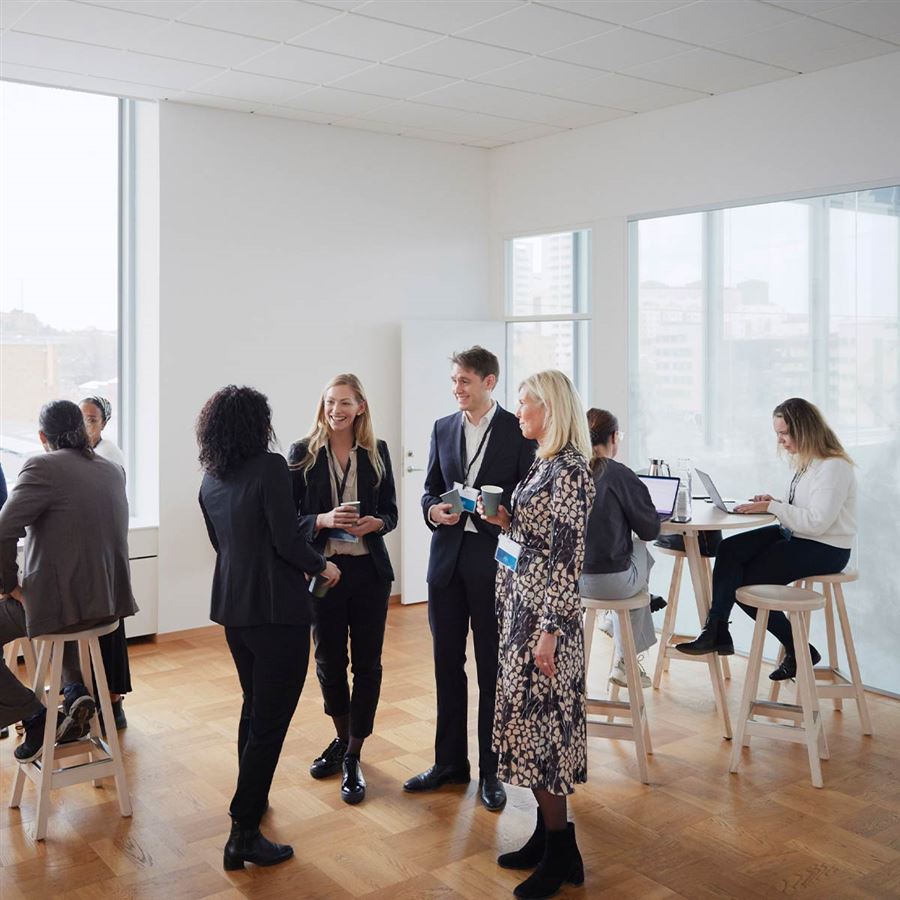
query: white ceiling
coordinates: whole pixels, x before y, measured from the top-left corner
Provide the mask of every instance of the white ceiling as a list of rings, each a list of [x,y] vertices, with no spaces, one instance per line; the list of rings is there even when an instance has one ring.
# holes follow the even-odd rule
[[[900,0],[0,0],[0,78],[155,100],[166,99],[339,126],[493,148],[900,50]]]

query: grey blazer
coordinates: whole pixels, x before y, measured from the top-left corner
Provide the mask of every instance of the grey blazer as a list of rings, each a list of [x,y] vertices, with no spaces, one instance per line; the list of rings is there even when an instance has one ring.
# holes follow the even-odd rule
[[[22,585],[25,601],[26,625],[29,636],[36,636],[106,619],[133,615],[138,609],[131,590],[128,551],[128,509],[123,468],[98,456],[90,459],[73,449],[63,449],[31,457],[24,465],[0,513],[0,591],[6,594],[18,584],[16,546],[18,538],[25,536],[24,575]]]

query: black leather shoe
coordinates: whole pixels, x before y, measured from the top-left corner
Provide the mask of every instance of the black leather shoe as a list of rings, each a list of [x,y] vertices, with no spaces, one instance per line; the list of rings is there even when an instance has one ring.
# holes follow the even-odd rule
[[[796,657],[792,654],[787,654],[779,667],[769,674],[769,679],[773,681],[782,681],[795,678],[797,669]],[[821,656],[814,646],[810,645],[810,652],[813,668],[821,660]]]
[[[435,790],[447,784],[468,784],[471,779],[470,767],[468,763],[464,766],[445,766],[435,765],[424,772],[411,778],[404,783],[403,790],[409,792],[421,792]]]
[[[341,799],[348,804],[357,804],[365,798],[366,790],[366,782],[361,769],[359,756],[347,753],[343,761],[343,775],[341,785]]]
[[[496,776],[482,776],[479,781],[479,796],[482,803],[489,811],[499,811],[503,809],[507,800],[506,792],[502,784]]]
[[[281,845],[268,840],[261,833],[258,828],[250,829],[243,829],[234,821],[229,838],[224,849],[224,870],[231,871],[242,869],[247,862],[260,866],[272,866],[285,861],[293,856],[293,848],[289,845]]]
[[[734,645],[728,629],[728,621],[720,618],[710,613],[700,635],[694,641],[676,644],[676,650],[689,655],[704,655],[715,652],[721,655],[734,655]]]
[[[347,751],[348,744],[339,738],[335,738],[312,763],[309,770],[311,776],[318,779],[324,778],[341,772],[344,757]]]
[[[667,601],[662,596],[650,594],[650,607],[651,613],[659,611],[667,606]]]
[[[115,724],[117,731],[124,730],[128,725],[126,716],[124,712],[122,697],[121,697],[112,704],[112,708]]]

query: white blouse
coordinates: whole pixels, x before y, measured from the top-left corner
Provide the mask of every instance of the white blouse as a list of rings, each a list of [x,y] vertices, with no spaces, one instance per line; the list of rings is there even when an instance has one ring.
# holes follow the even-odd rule
[[[102,438],[93,449],[97,455],[119,465],[124,469],[125,467],[125,458],[120,448],[113,442],[107,439]]]
[[[782,500],[770,501],[768,510],[780,520],[781,524],[799,538],[814,540],[839,548],[851,549],[856,533],[856,510],[857,486],[854,465],[841,458],[813,460],[806,470],[796,481],[792,504]]]

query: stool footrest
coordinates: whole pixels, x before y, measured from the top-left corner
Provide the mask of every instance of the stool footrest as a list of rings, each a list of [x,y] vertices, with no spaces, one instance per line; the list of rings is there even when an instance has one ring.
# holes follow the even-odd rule
[[[807,745],[807,740],[806,728],[776,723],[763,723],[751,719],[746,722],[745,736],[757,736]],[[818,731],[820,722],[816,713],[814,731]]]
[[[586,698],[586,712],[590,713],[595,710],[599,710],[609,714],[609,712],[614,710],[630,714],[631,707],[629,702],[617,701],[601,698]]]
[[[587,735],[593,737],[602,737],[614,739],[634,741],[635,725],[628,723],[600,722],[592,721],[589,719],[587,723]]]
[[[774,718],[782,718],[794,721],[802,721],[803,717],[803,711],[802,707],[798,705],[764,700],[756,700],[751,705],[750,715],[762,715]]]

